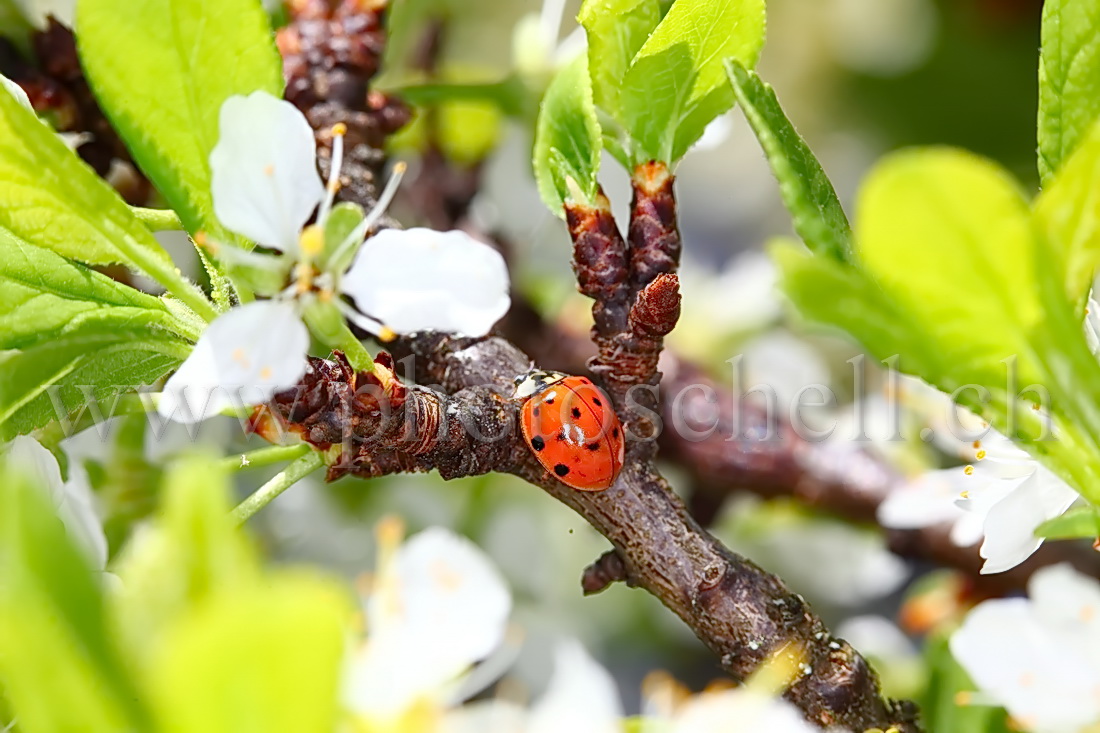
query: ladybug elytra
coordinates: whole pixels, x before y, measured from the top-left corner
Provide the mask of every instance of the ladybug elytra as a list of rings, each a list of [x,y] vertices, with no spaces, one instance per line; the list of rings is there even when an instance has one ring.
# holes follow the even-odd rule
[[[527,398],[522,408],[521,427],[525,441],[543,467],[564,484],[581,491],[599,491],[607,488],[613,483],[622,467],[624,459],[625,441],[620,423],[606,394],[587,378],[546,371],[534,371],[517,379],[515,398]]]

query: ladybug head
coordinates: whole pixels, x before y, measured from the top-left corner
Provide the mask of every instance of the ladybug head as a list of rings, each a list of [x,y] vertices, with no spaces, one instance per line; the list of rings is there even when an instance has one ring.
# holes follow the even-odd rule
[[[528,372],[517,376],[514,381],[515,385],[514,398],[527,398],[544,390],[551,385],[565,379],[568,375],[558,372],[543,370],[533,369]]]

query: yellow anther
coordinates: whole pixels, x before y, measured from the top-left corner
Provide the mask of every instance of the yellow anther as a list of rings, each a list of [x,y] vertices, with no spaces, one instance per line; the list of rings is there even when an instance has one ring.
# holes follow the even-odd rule
[[[964,491],[960,493],[960,497],[964,499],[969,499],[969,491]]]
[[[305,228],[300,235],[300,246],[302,253],[309,257],[313,257],[318,255],[323,251],[324,245],[324,233],[320,226],[313,224]]]
[[[334,291],[330,288],[326,287],[318,291],[317,295],[319,299],[323,302],[329,302],[333,299],[334,295]]]
[[[273,375],[273,371],[270,366],[266,366],[261,369],[260,374],[260,379],[267,381],[271,379]]]
[[[964,474],[968,476],[972,475],[974,472],[974,467],[971,465],[967,465],[964,470]]]
[[[394,515],[386,515],[380,520],[376,526],[375,531],[376,538],[379,548],[383,553],[395,551],[400,544],[404,536],[405,530],[405,526],[401,518]]]
[[[328,192],[334,195],[339,191],[342,186],[341,182],[338,179],[334,179],[325,185]]]
[[[975,440],[972,445],[972,447],[976,450],[981,448],[981,441],[979,440]]]
[[[270,177],[274,175],[275,169],[274,164],[269,164],[264,167],[263,171],[266,176]]]
[[[977,460],[982,460],[987,456],[987,452],[984,450],[981,450],[977,451],[976,456]]]
[[[332,136],[342,136],[346,135],[347,131],[347,125],[341,122],[336,124],[332,126],[331,130]]]
[[[383,326],[378,333],[378,338],[383,342],[389,342],[394,341],[397,337],[397,333],[388,327]]]

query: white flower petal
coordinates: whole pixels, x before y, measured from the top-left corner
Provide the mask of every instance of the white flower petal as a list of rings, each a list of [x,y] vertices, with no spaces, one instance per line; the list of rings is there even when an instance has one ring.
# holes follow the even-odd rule
[[[341,283],[342,291],[354,298],[358,309],[399,333],[433,330],[469,336],[484,336],[507,311],[510,303],[508,273],[503,259],[496,250],[460,231],[441,232],[415,227],[409,230],[384,230],[367,241]]]
[[[954,503],[970,477],[965,475],[964,467],[958,467],[927,472],[907,481],[891,491],[877,509],[877,519],[882,526],[894,529],[912,529],[928,527],[945,522],[954,522],[964,517],[964,511]]]
[[[305,372],[309,335],[293,304],[279,301],[257,301],[228,311],[217,317],[202,334],[193,352],[166,384],[157,410],[162,416],[179,422],[192,423],[215,415],[226,407],[259,404],[270,399],[275,392],[294,386]]]
[[[704,693],[689,699],[678,713],[672,729],[673,733],[713,733],[717,731],[766,731],[770,733],[820,733],[820,729],[809,724],[795,707],[781,698],[775,698],[745,689],[739,689],[719,692]]]
[[[238,95],[228,98],[221,107],[219,121],[219,140],[210,155],[212,178],[211,185],[215,212],[222,225],[262,245],[290,253],[296,253],[301,229],[324,196],[324,189],[315,165],[315,141],[311,127],[302,114],[291,104],[258,90],[246,97]]]
[[[1100,661],[1100,583],[1094,578],[1082,574],[1066,563],[1041,568],[1029,579],[1028,590],[1036,618],[1069,643],[1077,645],[1085,644],[1090,658]]]
[[[503,640],[511,607],[510,593],[496,570],[479,547],[446,529],[432,528],[415,535],[398,550],[390,566],[384,569],[377,581],[380,590],[372,594],[367,603],[368,642],[352,662],[347,677],[345,700],[352,709],[373,715],[394,715],[423,698],[445,699],[448,687],[474,663],[488,656]]]
[[[36,487],[40,487],[48,493],[52,507],[57,508],[64,501],[64,488],[59,464],[53,454],[31,436],[18,436],[8,444],[6,454],[11,464],[26,475]]]
[[[1028,601],[1021,598],[984,601],[968,615],[961,628],[951,636],[950,650],[980,689],[1006,708],[1026,729],[1042,733],[1070,733],[1100,719],[1100,698],[1095,693],[1100,681],[1100,673],[1073,646],[1060,643],[1045,626],[1037,621]]]
[[[9,461],[20,470],[26,472],[34,487],[45,492],[72,541],[86,556],[95,571],[103,571],[107,560],[107,544],[101,520],[94,506],[94,500],[83,468],[76,464],[70,465],[70,480],[63,483],[59,465],[54,455],[33,438],[28,436],[19,436],[9,444],[7,454]]]
[[[614,733],[621,730],[622,708],[617,688],[611,675],[587,653],[577,640],[570,640],[559,644],[555,651],[555,668],[547,690],[531,711],[528,733],[557,733],[562,730],[574,733]]]
[[[989,511],[984,526],[985,539],[979,552],[986,561],[981,571],[982,575],[1003,572],[1023,562],[1042,544],[1042,539],[1035,536],[1034,531],[1041,523],[1064,513],[1078,497],[1077,493],[1060,479],[1043,467],[1039,467],[1034,474],[1022,482],[1006,497],[994,505]]]
[[[1096,356],[1100,356],[1100,305],[1094,298],[1091,293],[1086,306],[1086,316],[1084,322],[1084,330],[1086,338],[1090,351]]]
[[[101,518],[96,510],[94,498],[83,466],[70,465],[70,480],[64,485],[64,499],[58,510],[58,514],[75,544],[83,551],[95,570],[104,571],[108,557],[108,546]]]

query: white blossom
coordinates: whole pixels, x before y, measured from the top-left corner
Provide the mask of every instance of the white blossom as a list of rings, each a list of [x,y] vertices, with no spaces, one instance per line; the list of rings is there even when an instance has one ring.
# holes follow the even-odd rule
[[[891,493],[879,507],[878,520],[886,527],[901,529],[918,528],[952,520],[951,540],[962,548],[983,541],[978,553],[985,560],[981,572],[985,574],[1004,572],[1022,563],[1041,546],[1043,540],[1034,533],[1040,524],[1065,512],[1080,497],[1070,486],[994,429],[990,429],[982,439],[960,447],[966,465],[931,472],[918,476]]]
[[[43,491],[74,544],[85,556],[94,571],[103,573],[108,559],[108,547],[101,521],[94,507],[94,499],[83,468],[76,464],[70,465],[70,477],[68,481],[63,481],[59,464],[53,454],[32,437],[19,436],[9,443],[6,449],[6,456],[11,465],[27,474],[34,488]]]
[[[979,692],[970,702],[1004,706],[1015,721],[1016,729],[1045,733],[1077,733],[1100,721],[1100,583],[1063,564],[1039,569],[1029,581],[1029,597],[987,600],[972,610],[950,640],[951,651],[977,685]]]
[[[492,654],[503,642],[512,600],[505,584],[486,556],[473,543],[442,528],[431,528],[420,533],[396,548],[398,529],[384,524],[379,533],[381,557],[375,582],[365,604],[368,630],[367,642],[352,656],[346,678],[345,701],[351,710],[366,720],[395,720],[421,702],[443,708],[462,679],[476,663]]]
[[[334,127],[330,178],[325,186],[316,172],[316,139],[306,119],[293,105],[263,92],[227,98],[219,114],[219,139],[210,156],[214,210],[223,226],[279,254],[249,252],[197,236],[226,263],[272,272],[279,282],[293,278],[285,290],[265,294],[275,298],[234,307],[217,317],[200,338],[193,352],[167,384],[157,410],[165,417],[182,422],[195,422],[229,407],[265,402],[274,392],[294,386],[305,371],[309,333],[302,321],[302,312],[313,303],[330,306],[362,328],[383,337],[423,330],[437,330],[471,336],[484,335],[509,307],[507,268],[499,252],[461,232],[437,232],[427,229],[387,230],[364,241],[396,192],[399,170],[379,197],[378,205],[340,242],[326,248],[325,229],[338,189],[343,153],[343,126]],[[356,308],[341,298],[343,294],[355,298]],[[340,269],[355,260],[347,274]]]

